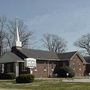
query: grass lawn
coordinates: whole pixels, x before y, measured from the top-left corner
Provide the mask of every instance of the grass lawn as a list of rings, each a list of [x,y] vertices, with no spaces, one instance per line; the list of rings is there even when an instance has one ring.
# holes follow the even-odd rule
[[[16,89],[17,90],[21,90],[19,89],[24,90],[90,90],[90,83],[68,83],[62,82],[59,80],[36,80],[32,83],[22,84],[16,84],[14,80],[10,81],[12,80],[0,80],[0,90],[8,90],[6,89],[11,90],[9,89],[13,90]]]

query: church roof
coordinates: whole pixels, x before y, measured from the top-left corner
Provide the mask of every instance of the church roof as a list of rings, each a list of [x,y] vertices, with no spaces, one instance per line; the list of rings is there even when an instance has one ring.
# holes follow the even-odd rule
[[[8,52],[4,54],[0,59],[0,63],[4,63],[15,62],[24,62],[24,60],[23,60],[19,57],[13,53],[12,52]]]
[[[30,58],[34,58],[42,60],[61,60],[59,59],[57,54],[53,52],[45,51],[41,50],[29,49],[21,48],[23,49],[20,49],[18,50],[26,56]]]
[[[90,64],[90,56],[85,56],[84,58],[87,64]]]
[[[38,60],[45,60],[60,61],[66,61],[71,59],[77,52],[76,51],[72,52],[59,53],[55,53],[53,52],[40,50],[30,49],[21,48],[19,49],[16,48],[11,51],[13,52],[8,52],[3,56],[1,57],[0,62],[0,63],[15,62],[24,62],[24,59],[27,58],[34,58]]]
[[[59,56],[60,60],[70,60],[74,54],[76,54],[77,51],[72,51],[74,52],[68,52],[62,53],[58,53],[58,58]]]
[[[18,50],[26,56],[30,58],[34,58],[44,60],[58,60],[56,61],[61,60],[70,60],[70,59],[76,52],[77,51],[72,52],[60,53],[56,53],[48,51],[39,50],[31,49],[27,49],[23,48]]]

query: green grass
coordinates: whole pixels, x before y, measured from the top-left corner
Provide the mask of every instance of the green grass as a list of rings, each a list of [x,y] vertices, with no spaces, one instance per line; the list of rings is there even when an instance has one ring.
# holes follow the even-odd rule
[[[0,80],[0,89],[2,90],[2,88],[5,89],[11,89],[11,90],[15,89],[28,90],[90,90],[90,83],[66,83],[62,82],[59,80],[36,80],[32,83],[23,84],[25,83],[21,84],[16,84],[14,80]]]

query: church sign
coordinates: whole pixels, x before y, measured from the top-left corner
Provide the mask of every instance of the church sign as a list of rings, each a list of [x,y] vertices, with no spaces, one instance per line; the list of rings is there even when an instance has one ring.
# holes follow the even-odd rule
[[[25,61],[25,66],[29,68],[35,68],[36,66],[36,59],[32,58],[26,58]]]

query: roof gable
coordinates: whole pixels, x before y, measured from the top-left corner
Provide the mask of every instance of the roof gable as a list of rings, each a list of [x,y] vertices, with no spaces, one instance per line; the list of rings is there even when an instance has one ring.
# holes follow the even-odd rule
[[[83,63],[84,64],[86,64],[86,62],[82,55],[81,55],[77,52],[71,57],[71,61],[75,56],[76,55],[77,55]]]

